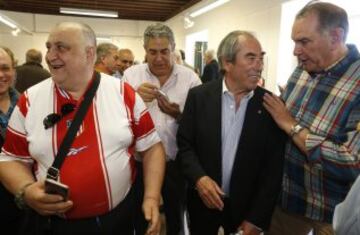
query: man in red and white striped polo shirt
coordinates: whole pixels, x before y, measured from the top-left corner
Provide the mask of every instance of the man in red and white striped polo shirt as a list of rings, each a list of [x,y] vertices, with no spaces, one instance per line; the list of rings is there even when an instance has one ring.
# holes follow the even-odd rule
[[[37,213],[39,231],[35,234],[45,234],[43,227],[50,228],[56,234],[133,234],[133,208],[131,187],[135,176],[133,153],[137,151],[143,155],[145,191],[143,207],[144,213],[150,225],[147,234],[157,234],[159,230],[159,201],[164,172],[165,156],[163,148],[150,116],[142,100],[128,84],[102,73],[99,87],[60,170],[60,182],[69,186],[70,192],[69,199],[65,202],[60,195],[51,195],[44,192],[44,180],[70,124],[83,98],[83,94],[91,85],[95,77],[94,66],[96,55],[96,41],[94,32],[85,24],[66,22],[59,24],[51,31],[46,45],[47,51],[46,58],[52,77],[30,88],[21,96],[10,120],[6,139],[0,159],[0,178],[8,190]],[[61,119],[50,128],[44,129],[43,119],[51,113],[60,114]],[[76,109],[68,114],[62,114],[62,106],[72,104]]]

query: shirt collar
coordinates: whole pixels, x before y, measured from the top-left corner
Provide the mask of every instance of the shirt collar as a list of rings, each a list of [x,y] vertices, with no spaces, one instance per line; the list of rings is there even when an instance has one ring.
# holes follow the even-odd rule
[[[222,94],[229,94],[232,96],[234,95],[229,91],[225,82],[225,79],[223,79],[222,82]],[[243,97],[246,99],[248,99],[252,98],[254,94],[254,90],[251,91]]]
[[[350,65],[354,63],[355,61],[360,59],[360,55],[355,45],[351,44],[347,44],[348,49],[348,53],[335,62],[323,71],[318,73],[309,73],[311,77],[315,77],[319,75],[324,75],[328,77],[336,77],[334,78],[340,77],[346,72]]]

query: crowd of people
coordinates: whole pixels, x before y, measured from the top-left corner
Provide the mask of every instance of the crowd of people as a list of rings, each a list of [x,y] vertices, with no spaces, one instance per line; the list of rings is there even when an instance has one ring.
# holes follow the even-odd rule
[[[45,58],[49,71],[42,67],[42,53],[33,48],[26,52],[26,63],[17,67],[11,49],[0,45],[0,203],[0,222],[2,231],[12,234],[92,234],[157,235],[164,232],[169,235],[217,235],[221,227],[224,234],[261,235],[304,235],[359,234],[360,225],[357,221],[359,212],[360,134],[360,55],[355,45],[345,43],[349,29],[347,13],[340,7],[330,3],[314,1],[305,6],[296,14],[291,35],[298,64],[279,97],[266,89],[262,75],[265,53],[259,40],[250,31],[236,30],[228,33],[220,43],[216,53],[209,49],[204,55],[206,67],[200,77],[185,61],[183,50],[176,50],[175,36],[171,28],[161,23],[148,26],[144,32],[145,63],[135,65],[133,51],[108,43],[97,44],[95,33],[88,25],[76,22],[59,22],[49,33]],[[165,222],[160,218],[163,211]]]

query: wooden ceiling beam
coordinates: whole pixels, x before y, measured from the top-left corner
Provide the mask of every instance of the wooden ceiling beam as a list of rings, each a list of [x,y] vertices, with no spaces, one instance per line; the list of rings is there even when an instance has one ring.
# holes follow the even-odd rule
[[[59,7],[79,8],[118,11],[120,19],[147,20],[160,21],[164,21],[177,14],[201,0],[94,0],[20,0],[4,1],[0,0],[0,8],[6,10],[41,14],[62,15],[59,11]]]

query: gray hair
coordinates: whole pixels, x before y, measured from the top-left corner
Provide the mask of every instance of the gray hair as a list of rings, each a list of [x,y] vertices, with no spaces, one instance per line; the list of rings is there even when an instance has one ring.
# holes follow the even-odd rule
[[[166,38],[168,39],[172,49],[173,51],[175,48],[175,41],[173,32],[169,27],[165,25],[160,23],[156,23],[156,24],[148,26],[145,31],[144,34],[144,47],[146,48],[150,39],[155,38]]]
[[[62,23],[58,23],[55,28],[65,27],[78,28],[81,32],[83,36],[85,41],[87,42],[87,46],[91,46],[95,47],[96,45],[96,37],[95,33],[92,29],[91,27],[86,24],[78,22],[60,22]]]
[[[102,58],[110,54],[111,52],[111,50],[113,50],[117,51],[119,49],[114,44],[110,43],[102,43],[98,45],[96,51],[97,57],[96,64],[100,63]]]
[[[236,58],[236,54],[241,50],[241,44],[239,41],[239,37],[242,36],[246,38],[252,38],[257,40],[255,36],[249,32],[247,31],[242,31],[238,30],[236,31],[230,32],[221,42],[218,48],[217,53],[218,61],[220,66],[220,70],[223,74],[224,72],[224,67],[223,60],[224,60],[228,62],[235,62]]]
[[[314,14],[317,16],[319,24],[318,27],[319,31],[322,32],[328,31],[335,28],[340,28],[344,30],[344,33],[342,41],[345,42],[349,29],[348,17],[346,11],[342,8],[336,5],[326,2],[311,1],[311,2],[304,6],[296,15],[296,19],[302,18],[310,14]]]
[[[32,62],[36,63],[41,64],[42,60],[42,54],[39,50],[33,49],[29,49],[26,53],[26,62]]]
[[[204,55],[211,59],[215,59],[215,51],[213,50],[208,50],[204,53],[206,54]]]

